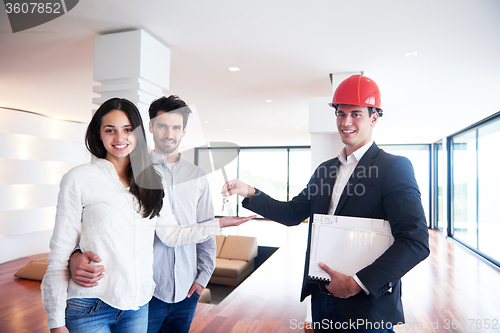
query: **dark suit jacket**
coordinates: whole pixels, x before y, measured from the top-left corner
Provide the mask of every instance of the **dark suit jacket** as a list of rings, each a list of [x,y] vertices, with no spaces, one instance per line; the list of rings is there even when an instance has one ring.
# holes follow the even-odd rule
[[[412,165],[406,158],[389,154],[373,144],[359,162],[347,184],[336,208],[335,215],[383,219],[389,221],[394,239],[393,245],[372,264],[357,272],[357,276],[369,291],[369,296],[363,291],[345,300],[331,296],[343,321],[362,319],[373,322],[390,322],[394,325],[405,322],[401,299],[401,277],[417,264],[429,255],[428,234],[427,225]],[[340,162],[337,157],[323,163],[316,169],[307,186],[301,193],[288,202],[277,201],[257,189],[253,199],[243,201],[243,206],[267,218],[289,226],[296,225],[309,217],[309,232],[301,300],[311,294],[312,283],[308,281],[309,258],[311,235],[311,225],[314,213],[327,214],[336,177]]]

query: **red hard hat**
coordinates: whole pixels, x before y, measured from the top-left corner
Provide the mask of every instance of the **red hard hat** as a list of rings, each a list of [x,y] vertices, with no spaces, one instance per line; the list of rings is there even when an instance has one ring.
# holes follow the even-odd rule
[[[335,92],[333,98],[332,103],[329,103],[330,106],[335,107],[335,105],[339,105],[343,104],[348,105],[354,105],[374,107],[380,110],[380,114],[382,111],[381,106],[380,91],[378,85],[371,79],[362,75],[353,75],[340,83]]]

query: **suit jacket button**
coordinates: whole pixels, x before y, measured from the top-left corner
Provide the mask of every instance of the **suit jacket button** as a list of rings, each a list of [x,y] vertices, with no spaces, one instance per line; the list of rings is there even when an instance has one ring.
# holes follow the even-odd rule
[[[392,287],[393,283],[392,285],[392,282],[389,282],[388,286],[391,287]]]

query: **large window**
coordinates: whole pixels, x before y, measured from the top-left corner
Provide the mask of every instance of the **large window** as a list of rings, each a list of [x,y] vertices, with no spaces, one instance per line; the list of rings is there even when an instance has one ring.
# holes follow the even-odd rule
[[[430,222],[429,215],[430,207],[430,145],[426,144],[421,144],[407,145],[401,144],[403,145],[380,145],[381,148],[390,153],[397,155],[403,156],[409,159],[413,166],[415,174],[415,177],[421,193],[421,198],[428,225]]]
[[[488,119],[448,138],[451,149],[451,182],[449,186],[451,191],[450,199],[451,225],[450,235],[474,250],[480,253],[496,263],[500,263],[500,248],[497,243],[497,235],[500,230],[500,220],[498,212],[498,204],[500,200],[500,177],[498,171],[498,166],[500,162],[500,114],[496,114]]]
[[[233,216],[237,214],[236,201],[234,197],[229,197],[229,203],[222,207],[223,201],[221,193],[222,187],[225,182],[225,179],[230,180],[238,178],[238,156],[239,148],[228,147],[226,148],[213,148],[209,149],[205,148],[197,148],[195,154],[195,163],[203,169],[205,170],[209,184],[212,196],[212,200],[214,205],[214,211],[216,216]]]
[[[498,170],[500,163],[500,119],[497,120],[478,129],[478,209],[478,249],[483,252],[493,257],[496,261],[500,262],[500,247],[497,242],[498,234],[500,231],[500,220],[498,206],[500,202],[500,176]]]
[[[271,148],[267,149],[261,148],[259,149],[244,149],[240,150],[239,179],[246,183],[264,191],[276,200],[287,201],[288,151],[282,148]],[[246,209],[241,206],[241,200],[238,200],[239,208],[239,216],[249,216],[255,213]]]
[[[447,169],[447,163],[446,156],[442,140],[434,144],[434,182],[433,186],[434,190],[434,210],[432,215],[434,220],[434,224],[433,227],[437,229],[447,229],[447,222],[445,219],[445,213],[446,209],[445,204],[445,196]]]
[[[311,153],[310,149],[293,148],[289,150],[289,198],[287,199],[291,199],[300,193],[306,186],[312,174],[311,167]]]
[[[452,195],[452,211],[453,231],[454,237],[462,241],[475,248],[477,247],[477,207],[476,203],[477,191],[476,146],[476,131],[471,131],[454,137],[452,146],[453,154],[453,172]]]
[[[287,201],[299,193],[306,185],[311,175],[310,164],[310,147],[247,147],[227,148],[218,147],[214,148],[196,148],[195,162],[206,171],[212,194],[216,216],[226,216],[230,215],[247,216],[255,214],[241,206],[241,199],[234,196],[229,197],[229,203],[222,207],[222,197],[219,193],[225,181],[224,172],[228,181],[237,178],[244,182],[262,190],[277,200]]]

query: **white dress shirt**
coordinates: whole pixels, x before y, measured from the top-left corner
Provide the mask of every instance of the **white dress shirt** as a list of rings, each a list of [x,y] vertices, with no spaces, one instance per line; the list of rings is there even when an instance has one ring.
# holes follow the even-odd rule
[[[163,208],[158,218],[145,218],[137,211],[138,205],[137,199],[122,184],[112,163],[104,159],[95,159],[94,161],[74,168],[64,175],[60,187],[54,231],[50,243],[49,266],[41,286],[44,307],[48,313],[48,329],[65,326],[65,316],[66,300],[70,298],[98,298],[113,307],[123,310],[136,310],[151,299],[155,285],[153,281],[153,243],[155,232],[161,240],[170,246],[178,246],[206,240],[211,236],[221,234],[218,221],[212,221],[205,224],[192,226],[179,226],[171,212],[167,195],[165,195]],[[106,269],[105,276],[95,288],[85,288],[75,284],[69,277],[68,260],[78,243],[82,252],[91,251],[99,255]]]
[[[334,215],[339,201],[341,196],[348,181],[359,162],[366,152],[373,144],[373,140],[372,140],[348,156],[346,156],[346,151],[344,147],[337,157],[341,163],[336,177],[335,183],[332,194],[331,201],[328,213],[330,215]],[[366,294],[370,294],[368,290],[355,274],[353,277],[359,286],[364,290]]]
[[[346,157],[346,151],[344,147],[337,157],[341,163],[337,174],[331,198],[331,201],[328,213],[330,215],[334,215],[336,209],[341,196],[348,181],[356,167],[359,162],[366,152],[372,145],[374,141],[371,141],[358,149],[350,155]]]
[[[194,281],[205,287],[208,283],[215,267],[216,251],[216,243],[213,237],[203,242],[183,246],[171,247],[167,246],[155,236],[154,251],[154,280],[156,284],[154,296],[167,303],[175,303],[184,300]],[[182,225],[196,224],[214,219],[214,212],[209,185],[205,172],[200,168],[182,159],[181,153],[176,163],[167,163],[165,156],[151,151],[151,160],[159,166],[166,184],[165,190],[168,194],[171,208],[178,223]]]

